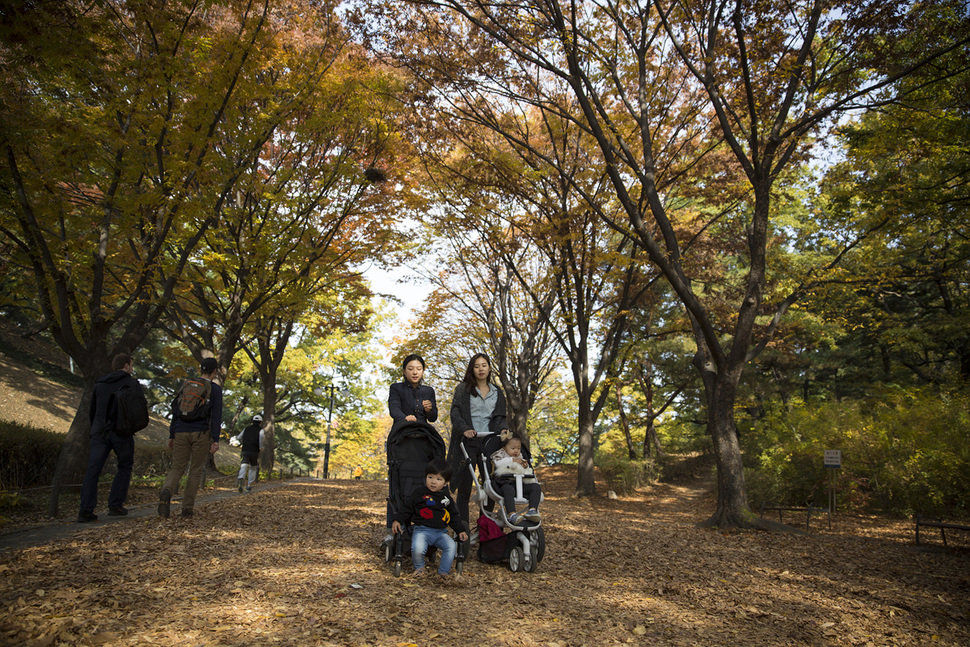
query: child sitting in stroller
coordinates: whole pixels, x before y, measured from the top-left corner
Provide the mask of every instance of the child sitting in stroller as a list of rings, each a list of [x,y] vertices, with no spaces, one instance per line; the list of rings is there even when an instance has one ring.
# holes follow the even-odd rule
[[[392,525],[394,535],[403,532],[405,524],[414,524],[411,533],[411,555],[416,575],[421,575],[425,565],[425,555],[429,547],[435,546],[441,549],[441,558],[438,567],[438,574],[442,576],[447,575],[457,554],[457,544],[447,533],[447,529],[450,525],[461,542],[467,541],[468,536],[461,525],[456,506],[447,486],[452,474],[450,466],[442,459],[436,459],[428,463],[425,472],[425,485],[415,490],[407,499],[405,507],[395,515]]]
[[[491,454],[493,469],[491,477],[494,489],[502,494],[506,513],[511,524],[518,526],[523,518],[538,523],[541,519],[537,509],[542,498],[541,489],[535,478],[532,468],[522,453],[522,438],[511,432],[503,432],[501,436],[502,442],[501,448]],[[515,474],[522,474],[522,494],[528,501],[528,509],[522,514],[515,512],[516,485]]]

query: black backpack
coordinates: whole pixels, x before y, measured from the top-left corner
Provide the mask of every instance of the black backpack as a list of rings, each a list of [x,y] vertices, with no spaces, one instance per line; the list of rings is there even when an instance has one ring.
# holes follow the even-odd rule
[[[173,415],[186,422],[192,422],[205,419],[208,417],[211,406],[211,381],[199,378],[189,378],[184,381],[173,403]]]
[[[115,419],[114,432],[123,436],[131,436],[149,425],[149,409],[147,399],[140,384],[126,384],[113,394],[115,405]]]

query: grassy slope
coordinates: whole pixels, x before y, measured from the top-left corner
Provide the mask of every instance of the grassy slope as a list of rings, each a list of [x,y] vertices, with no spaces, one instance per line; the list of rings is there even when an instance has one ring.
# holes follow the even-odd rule
[[[69,360],[61,350],[42,340],[22,338],[9,322],[0,322],[0,420],[6,420],[66,434],[76,413],[83,386],[81,378],[71,372]],[[156,451],[168,443],[168,420],[154,415],[148,428],[136,434],[136,453],[141,449]],[[237,449],[222,446],[215,457],[222,470],[238,464],[239,454]]]

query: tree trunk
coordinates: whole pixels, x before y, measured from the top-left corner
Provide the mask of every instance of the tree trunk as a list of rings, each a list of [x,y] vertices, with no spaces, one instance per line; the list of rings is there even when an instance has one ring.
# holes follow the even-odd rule
[[[655,448],[658,456],[662,455],[662,450],[656,430],[656,419],[659,414],[655,411],[654,402],[655,391],[653,384],[653,364],[646,358],[637,372],[637,378],[645,400],[646,416],[646,428],[643,441],[643,453],[644,459],[652,454],[651,448]]]
[[[273,468],[275,463],[275,409],[277,398],[275,372],[272,372],[268,380],[263,383],[263,409],[264,431],[264,445],[259,457],[260,468],[270,472]]]
[[[622,384],[617,382],[615,390],[617,405],[622,427],[628,451],[629,460],[633,461],[637,459],[637,455],[634,446],[630,429],[630,425],[624,410],[622,400]]]
[[[49,516],[53,518],[59,516],[59,495],[64,486],[81,483],[85,472],[90,444],[91,423],[89,417],[90,406],[94,391],[96,378],[86,376],[80,402],[76,413],[62,446],[52,479],[49,500]]]
[[[658,436],[656,426],[656,418],[649,415],[644,436],[643,449],[644,457],[652,455],[652,449],[658,457],[664,454],[663,449]]]
[[[580,396],[580,401],[578,413],[579,438],[578,449],[578,475],[576,496],[593,496],[597,494],[595,482],[594,441],[593,427],[594,423],[590,407],[590,399],[589,394],[584,392]]]
[[[525,443],[529,445],[529,439],[527,430],[528,414],[528,410],[523,407],[515,409],[510,409],[507,415],[507,419],[509,430],[521,438],[525,439]]]
[[[709,432],[712,437],[717,469],[717,482],[718,486],[716,510],[712,516],[700,525],[708,527],[731,528],[751,528],[760,526],[748,510],[748,506],[739,439],[734,418],[734,406],[736,397],[738,377],[719,374],[710,380],[705,380],[707,395]]]

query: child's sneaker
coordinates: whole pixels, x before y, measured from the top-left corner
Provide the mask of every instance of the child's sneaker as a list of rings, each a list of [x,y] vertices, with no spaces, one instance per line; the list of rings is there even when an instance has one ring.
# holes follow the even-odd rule
[[[522,515],[528,520],[534,522],[539,522],[541,519],[540,515],[535,508],[531,508],[526,512]]]
[[[244,487],[244,481],[242,478],[238,478],[240,479],[237,479],[237,491],[242,494]]]
[[[516,512],[509,515],[509,521],[511,525],[518,526],[523,518],[522,514]]]

